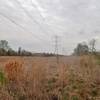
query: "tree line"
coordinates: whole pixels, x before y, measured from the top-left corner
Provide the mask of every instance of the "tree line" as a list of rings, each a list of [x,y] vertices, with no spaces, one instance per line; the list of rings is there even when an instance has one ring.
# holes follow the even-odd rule
[[[47,56],[45,57],[51,56],[55,56],[55,54],[51,53],[33,53],[29,51],[25,50],[20,47],[19,47],[17,51],[13,50],[9,45],[8,41],[4,40],[0,40],[0,56]],[[89,43],[88,45],[86,42],[84,42],[77,44],[76,48],[74,50],[73,55],[78,55],[78,56],[82,55],[95,54],[97,53],[95,46],[96,46],[96,40],[94,39],[92,39]]]
[[[75,49],[74,50],[73,56],[74,55],[80,55],[78,56],[82,55],[95,54],[99,53],[96,51],[96,40],[95,39],[91,39],[93,40],[89,41],[88,45],[86,42],[79,43]]]
[[[13,50],[9,45],[8,41],[4,40],[0,40],[0,56],[48,56],[46,57],[50,56],[54,56],[54,54],[50,53],[33,53],[29,51],[25,50],[20,47],[19,47],[17,51]]]
[[[21,55],[25,56],[23,55],[30,56],[33,54],[31,52],[24,50],[22,50],[20,46],[18,49],[18,51],[13,50],[9,45],[8,41],[4,40],[0,40],[0,56],[23,56]]]

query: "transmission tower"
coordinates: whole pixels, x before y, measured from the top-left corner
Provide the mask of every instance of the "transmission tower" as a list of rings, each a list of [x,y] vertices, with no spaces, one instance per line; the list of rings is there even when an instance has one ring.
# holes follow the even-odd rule
[[[55,39],[55,47],[54,54],[56,55],[56,59],[57,65],[59,62],[59,43],[58,45],[59,39],[57,38],[59,38],[56,34]]]

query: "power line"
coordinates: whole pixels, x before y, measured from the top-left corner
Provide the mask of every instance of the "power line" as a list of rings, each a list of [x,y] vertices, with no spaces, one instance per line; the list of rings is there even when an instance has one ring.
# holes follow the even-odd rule
[[[38,11],[41,18],[42,16],[43,23],[47,26],[48,25],[47,23],[46,20],[45,22],[46,18],[44,18],[39,10],[36,5],[36,4],[33,3],[33,0],[31,0],[32,6],[36,8]],[[54,33],[51,29],[49,30],[53,33]],[[48,27],[49,27],[50,26],[48,26]]]
[[[34,23],[36,23],[44,33],[49,33],[47,31],[45,31],[46,30],[46,28],[44,29],[44,27],[39,22],[35,20],[32,15],[29,13],[29,11],[27,11],[22,5],[21,2],[18,0],[13,1],[16,2],[20,7],[32,21],[33,20]],[[45,18],[41,14],[36,5],[32,2],[32,0],[31,0],[32,6],[34,6],[37,9],[41,17],[42,17],[43,20],[43,22]],[[47,34],[43,35],[46,36]],[[45,23],[44,23],[45,24]],[[52,30],[51,30],[52,31]],[[52,32],[53,33],[53,32]]]
[[[46,18],[42,16],[41,12],[39,10],[37,7],[37,5],[33,3],[33,0],[31,0],[31,2],[32,6],[36,8],[39,13],[40,16],[43,21],[42,21],[47,27],[47,22],[45,22]],[[50,31],[53,33],[53,31],[51,29]],[[48,25],[48,27],[49,27],[49,26]]]
[[[29,12],[25,9],[19,1],[20,0],[15,0],[15,1],[26,14],[32,21],[33,19],[33,22],[37,24],[41,30],[45,33],[47,33],[39,23],[34,19],[33,18]]]
[[[19,1],[20,0],[15,0],[15,1],[26,14],[32,21],[33,19],[33,23],[34,21],[40,28],[40,30],[41,28],[44,33],[48,33],[44,30],[43,26],[40,25],[32,16],[22,5]],[[35,4],[33,4],[32,0],[31,1],[33,6],[37,9],[37,8]],[[40,15],[42,18],[43,19],[44,19],[40,12],[38,11]],[[46,36],[47,34],[44,35]],[[53,33],[53,32],[52,31],[52,33]]]
[[[43,21],[44,20],[46,19],[42,16],[42,15],[38,8],[37,7],[33,2],[33,0],[31,0],[32,6],[36,8],[39,13],[39,14]]]
[[[27,30],[25,29],[27,28],[25,28],[19,24],[17,23],[15,22],[17,21],[15,21],[11,18],[0,12],[0,15],[4,17],[14,24],[19,27],[25,31],[26,31],[32,34],[33,35],[32,33]],[[39,40],[41,40],[44,41],[38,37],[39,36],[34,35],[35,38]]]
[[[45,20],[47,19],[43,17],[36,4],[32,2],[34,1],[32,0],[31,0],[32,6],[36,8],[38,11],[41,18],[42,16],[43,23],[46,24],[47,27],[47,22]],[[50,31],[53,33],[54,33],[51,29]]]

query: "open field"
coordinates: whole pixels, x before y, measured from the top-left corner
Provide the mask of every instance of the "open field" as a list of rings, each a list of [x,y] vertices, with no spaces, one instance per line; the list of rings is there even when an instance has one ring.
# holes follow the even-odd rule
[[[96,59],[94,57],[90,56],[74,57],[76,56],[70,56],[68,57],[60,57],[59,62],[59,64],[56,63],[56,58],[54,57],[0,57],[0,69],[1,67],[0,76],[0,100],[100,100],[100,74],[100,66],[96,63]]]

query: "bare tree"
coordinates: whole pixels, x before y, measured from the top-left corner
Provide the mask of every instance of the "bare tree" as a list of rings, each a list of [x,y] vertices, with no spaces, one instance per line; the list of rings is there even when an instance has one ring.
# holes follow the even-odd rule
[[[95,49],[96,43],[96,39],[92,39],[89,43],[90,47],[90,51],[91,53],[95,53],[96,51],[96,47]]]
[[[4,40],[1,40],[0,43],[0,49],[8,50],[9,48],[8,41]]]
[[[5,40],[1,40],[0,43],[0,56],[4,56],[7,55],[7,52],[9,48],[8,43],[9,42]]]

